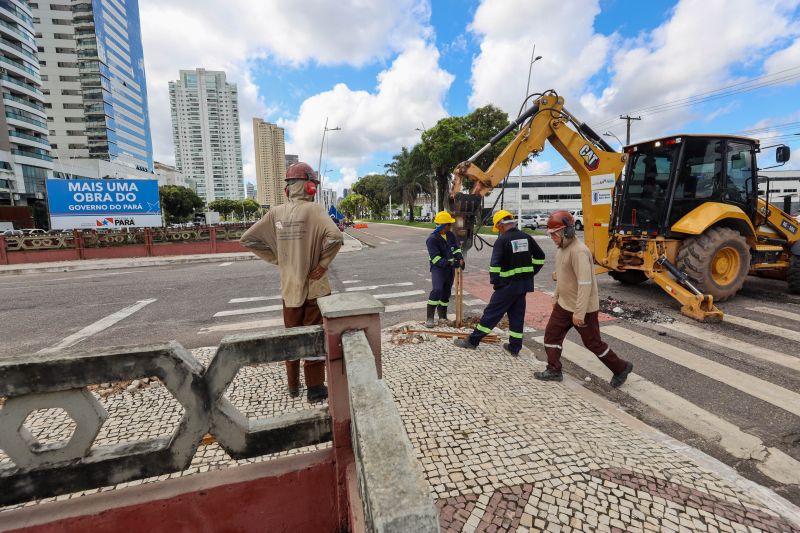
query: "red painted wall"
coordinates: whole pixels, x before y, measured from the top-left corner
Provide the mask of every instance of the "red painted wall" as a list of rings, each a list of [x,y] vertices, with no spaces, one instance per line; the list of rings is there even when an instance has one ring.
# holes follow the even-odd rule
[[[19,264],[61,261],[78,260],[79,258],[77,249],[58,249],[56,250],[26,251],[11,251],[7,253],[8,260],[8,264]]]
[[[243,532],[335,533],[337,522],[335,479],[332,451],[328,449],[244,466],[77,498],[73,500],[43,504],[36,507],[3,514],[22,525],[28,515],[40,524],[9,530],[18,533],[68,533],[90,531],[94,533],[117,533],[125,531],[140,531],[149,533],[212,532]],[[46,523],[48,511],[59,510],[70,509],[78,516],[65,517]],[[0,516],[0,529],[2,529],[4,516]],[[246,479],[237,481],[236,476]]]

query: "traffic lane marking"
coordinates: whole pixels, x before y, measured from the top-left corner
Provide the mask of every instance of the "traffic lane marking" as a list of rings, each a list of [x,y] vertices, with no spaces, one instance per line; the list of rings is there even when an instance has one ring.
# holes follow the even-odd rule
[[[739,427],[663,388],[635,373],[631,373],[620,390],[665,416],[674,422],[710,441],[715,442],[736,458],[755,460],[757,468],[763,473],[776,481],[786,484],[800,484],[800,462],[775,448],[766,448],[761,440],[755,436],[742,431]],[[591,351],[566,339],[563,344],[562,357],[593,375],[600,377],[610,377],[610,372]],[[544,343],[544,337],[537,337],[533,339],[540,344]]]
[[[75,333],[63,339],[63,340],[51,347],[42,349],[38,353],[44,354],[57,352],[71,347],[81,342],[91,336],[101,332],[109,328],[124,319],[130,316],[153,302],[157,301],[157,299],[148,299],[146,300],[141,300],[132,305],[122,309],[95,322]]]
[[[225,262],[218,265],[220,267],[225,267],[229,266],[233,264],[232,262]]]
[[[238,309],[222,311],[218,312],[213,315],[214,318],[221,317],[241,315],[248,314],[270,312],[281,310],[283,309],[283,304],[279,305],[266,306],[253,308]]]
[[[13,285],[5,283],[0,285],[0,289],[7,287],[12,288],[29,287],[33,284],[39,285],[47,283],[56,282],[99,278],[146,272],[143,270],[133,270],[121,272],[117,271],[108,273],[101,273],[90,275],[84,275],[68,277],[47,279],[39,279],[29,280],[24,282],[20,281],[16,281]],[[18,279],[16,277],[13,281]]]
[[[216,325],[203,328],[198,331],[199,334],[205,334],[217,332],[224,332],[275,327],[283,327],[283,318],[276,319],[269,319]],[[390,305],[385,307],[384,313],[392,313],[427,308],[427,301],[422,301],[403,304]],[[468,307],[472,306],[485,305],[482,300],[472,299],[474,300],[465,300],[464,305]]]
[[[732,324],[755,330],[761,332],[768,333],[780,337],[800,342],[800,331],[783,328],[769,324],[756,321],[732,315],[725,314],[723,321]]]
[[[426,294],[426,291],[422,290],[413,290],[415,291],[410,291],[394,293],[383,294],[377,295],[373,295],[373,297],[379,300],[415,296],[419,295]]]
[[[609,325],[602,328],[602,332],[664,359],[699,373],[723,384],[737,389],[751,396],[758,398],[795,415],[800,416],[800,394],[719,363],[704,358],[682,349],[618,326]]]
[[[788,355],[760,346],[749,343],[688,324],[680,322],[657,324],[661,327],[667,328],[680,334],[684,334],[706,342],[737,351],[750,356],[800,372],[800,358]]]
[[[761,306],[757,306],[748,308],[748,310],[758,312],[769,314],[791,320],[800,322],[800,314],[778,309],[767,307]]]
[[[283,296],[279,295],[277,296],[267,296],[269,297],[261,296],[257,297],[235,298],[229,301],[230,304],[245,303],[260,301],[281,300]]]
[[[356,287],[350,287],[345,289],[345,292],[365,291],[369,290],[373,290],[381,288],[394,287],[408,286],[412,286],[414,282],[400,282],[396,283],[377,285],[366,286]]]

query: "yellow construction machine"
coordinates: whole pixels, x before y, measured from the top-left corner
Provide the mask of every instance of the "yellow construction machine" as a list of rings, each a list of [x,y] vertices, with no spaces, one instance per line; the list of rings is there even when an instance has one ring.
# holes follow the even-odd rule
[[[800,224],[788,214],[769,203],[769,185],[763,198],[759,196],[759,178],[756,155],[761,151],[757,140],[727,135],[675,135],[624,147],[624,153],[615,152],[599,135],[564,109],[564,99],[551,90],[538,96],[531,107],[489,141],[479,152],[456,168],[449,203],[456,220],[455,229],[465,251],[472,245],[477,225],[482,224],[482,199],[532,153],[541,152],[547,140],[575,171],[580,179],[586,244],[593,253],[598,272],[607,272],[620,283],[637,284],[650,278],[681,304],[682,313],[699,321],[721,321],[723,314],[713,303],[730,298],[739,291],[749,273],[787,279],[789,292],[800,293]],[[485,172],[472,163],[491,146],[519,127],[519,132]],[[789,161],[789,147],[781,145],[775,150],[778,165]],[[465,179],[473,184],[469,193],[460,192]]]

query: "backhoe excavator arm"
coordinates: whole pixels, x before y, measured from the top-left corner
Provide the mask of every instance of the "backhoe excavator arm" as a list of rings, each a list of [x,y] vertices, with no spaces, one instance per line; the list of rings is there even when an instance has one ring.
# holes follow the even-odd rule
[[[623,239],[609,236],[615,188],[627,160],[627,155],[616,152],[596,133],[587,125],[579,121],[564,108],[564,99],[551,91],[540,97],[531,108],[493,137],[485,146],[469,159],[456,167],[450,196],[452,213],[456,219],[454,230],[465,252],[471,247],[476,225],[481,225],[481,199],[507,177],[511,171],[524,161],[530,153],[537,153],[543,150],[545,141],[549,141],[579,176],[584,220],[584,239],[601,271],[625,269],[619,263],[620,256],[631,252],[622,250]],[[722,314],[713,304],[713,299],[708,295],[703,295],[665,258],[663,242],[651,241],[646,248],[636,253],[641,255],[638,268],[681,303],[683,313],[699,320],[721,320]],[[519,132],[485,172],[473,163],[478,157],[509,133],[518,128]],[[463,181],[468,180],[473,184],[470,194],[461,193]]]
[[[598,264],[604,265],[609,241],[609,225],[612,203],[612,192],[625,164],[628,155],[616,152],[589,127],[576,119],[563,107],[564,99],[550,92],[538,99],[529,110],[497,134],[478,152],[468,160],[458,165],[454,172],[454,181],[451,193],[452,205],[457,221],[455,229],[462,241],[462,248],[467,249],[471,246],[472,224],[465,219],[475,220],[479,214],[480,198],[486,195],[506,178],[510,172],[525,160],[529,154],[543,151],[545,140],[549,142],[576,172],[580,180],[585,232],[584,237]],[[521,126],[520,131],[485,172],[472,162],[506,135]],[[464,179],[469,179],[473,184],[470,195],[460,192]]]

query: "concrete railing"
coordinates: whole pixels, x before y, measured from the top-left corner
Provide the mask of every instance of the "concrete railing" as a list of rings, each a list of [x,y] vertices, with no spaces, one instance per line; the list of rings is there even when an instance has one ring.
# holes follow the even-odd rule
[[[248,419],[223,396],[239,369],[246,365],[299,359],[324,353],[324,332],[320,325],[269,332],[230,336],[223,340],[207,369],[178,343],[133,347],[120,350],[67,354],[18,356],[0,361],[0,396],[8,397],[0,412],[0,447],[15,465],[0,467],[0,506],[112,485],[187,469],[205,434],[211,433],[230,456],[239,459],[301,447],[331,440],[331,422],[326,408],[311,409],[269,419]],[[108,415],[100,403],[87,389],[88,385],[145,378],[157,376],[183,408],[184,413],[173,435],[118,445],[92,447],[94,440]],[[40,445],[22,424],[34,410],[63,408],[77,425],[68,443],[57,447]]]
[[[177,342],[72,354],[39,354],[0,359],[0,397],[7,398],[0,410],[0,447],[11,459],[0,466],[0,505],[7,505],[177,472],[188,468],[205,434],[210,433],[233,459],[247,458],[332,441],[329,449],[132,487],[0,513],[0,524],[14,524],[22,531],[39,531],[38,526],[58,524],[65,530],[118,530],[131,521],[137,529],[155,532],[189,528],[261,531],[267,525],[277,531],[438,532],[437,512],[388,388],[381,379],[380,303],[368,294],[342,294],[319,299],[323,325],[230,336],[222,341],[207,369]],[[314,408],[263,419],[248,419],[223,395],[242,366],[300,359],[326,353],[329,393],[328,408]],[[107,414],[87,385],[137,379],[157,376],[185,410],[172,436],[116,445],[92,446]],[[23,424],[32,411],[63,408],[77,425],[66,445],[40,445]]]
[[[439,531],[438,514],[429,494],[429,487],[417,463],[411,443],[407,435],[389,389],[382,380],[378,379],[373,355],[363,330],[345,333],[342,337],[351,411],[351,431],[357,470],[358,483],[363,504],[366,531],[386,533],[403,532],[434,533]]]

